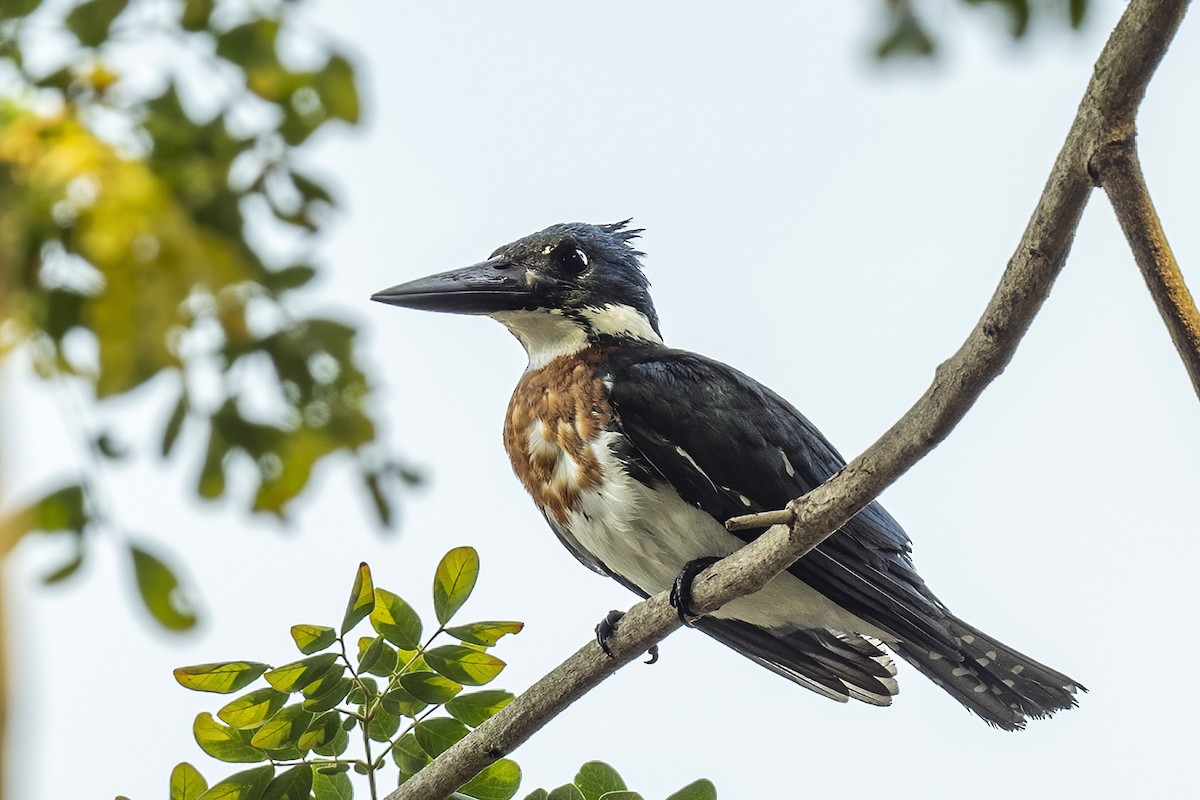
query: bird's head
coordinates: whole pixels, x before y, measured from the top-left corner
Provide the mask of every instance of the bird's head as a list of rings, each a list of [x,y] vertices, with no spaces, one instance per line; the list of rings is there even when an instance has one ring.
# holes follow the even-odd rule
[[[577,223],[558,224],[500,247],[485,262],[396,285],[372,296],[375,301],[417,309],[490,316],[506,325],[526,347],[532,368],[599,341],[629,339],[661,343],[657,318],[640,261],[641,253],[630,244],[641,231],[629,228],[627,221],[605,225]]]

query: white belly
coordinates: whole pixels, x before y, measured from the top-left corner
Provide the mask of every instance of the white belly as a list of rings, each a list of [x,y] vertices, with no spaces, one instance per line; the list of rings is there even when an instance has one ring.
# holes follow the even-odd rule
[[[604,465],[603,474],[617,477],[606,481],[599,487],[583,494],[563,527],[580,551],[610,572],[630,582],[651,596],[669,588],[685,564],[698,558],[729,555],[744,544],[707,513],[684,502],[674,490],[666,487],[655,490],[625,475],[615,462]],[[714,617],[739,619],[765,628],[786,630],[822,628],[845,633],[866,634],[888,641],[894,638],[837,605],[786,571],[755,594],[735,600],[713,613]],[[601,446],[594,449],[607,455],[609,448]]]

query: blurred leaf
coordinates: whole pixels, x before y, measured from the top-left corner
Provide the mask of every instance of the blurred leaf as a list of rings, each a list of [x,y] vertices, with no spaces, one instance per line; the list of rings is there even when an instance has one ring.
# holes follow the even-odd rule
[[[339,657],[336,653],[324,653],[293,662],[271,670],[265,673],[265,678],[272,687],[281,692],[294,692],[307,686],[330,671]]]
[[[196,800],[208,787],[207,782],[195,767],[187,762],[181,762],[173,769],[170,778],[170,800]]]
[[[90,47],[100,46],[108,37],[110,26],[115,19],[126,7],[128,0],[86,0],[68,13],[65,20],[66,27],[76,36],[83,45]]]
[[[448,678],[461,684],[474,686],[483,685],[494,679],[506,666],[505,662],[488,653],[460,645],[447,645],[427,650],[424,654],[425,661],[431,668]]]
[[[585,800],[597,800],[609,792],[625,791],[627,787],[623,780],[613,767],[601,761],[591,761],[583,764],[574,779],[574,783],[584,796]]]
[[[227,762],[257,762],[266,760],[267,756],[264,752],[250,744],[251,734],[217,723],[207,711],[196,716],[193,726],[193,737],[204,752],[215,758]]]
[[[314,781],[312,765],[302,764],[293,767],[275,777],[267,787],[261,800],[309,800]]]
[[[513,760],[502,759],[493,763],[461,787],[458,792],[478,800],[508,800],[516,794],[521,782],[521,769]]]
[[[7,18],[19,18],[27,15],[39,7],[42,0],[4,0],[3,9],[0,15]]]
[[[191,605],[183,593],[177,578],[165,563],[141,548],[130,545],[130,553],[134,566],[136,582],[145,607],[162,626],[172,631],[182,631],[192,628],[197,620]]]
[[[82,532],[89,520],[84,506],[84,492],[81,484],[72,484],[51,492],[27,507],[13,514],[5,526],[9,534],[15,538],[34,531],[41,531],[49,533],[64,531]]]
[[[350,597],[341,627],[341,633],[345,634],[371,613],[375,605],[375,594],[369,566],[364,561],[359,567],[355,577]]]
[[[353,68],[345,58],[339,55],[334,55],[316,77],[315,88],[325,109],[330,116],[355,125],[359,120],[359,103]]]
[[[391,527],[393,520],[393,513],[390,501],[384,492],[381,485],[379,473],[364,470],[363,477],[364,485],[367,489],[381,523],[386,526]]]
[[[479,574],[479,558],[475,549],[468,546],[453,548],[443,557],[435,573],[433,589],[433,597],[436,617],[442,625],[446,624],[468,598],[473,590]]]
[[[315,800],[353,800],[353,788],[348,776],[344,771],[332,774],[318,772],[314,777],[313,791]]]
[[[422,625],[419,615],[399,596],[384,589],[375,589],[375,606],[370,615],[371,625],[377,632],[391,643],[404,650],[416,650],[421,647]]]
[[[1070,23],[1072,27],[1077,29],[1081,27],[1086,17],[1088,9],[1088,0],[1069,0],[1069,13]]]
[[[215,0],[185,0],[181,21],[181,26],[184,30],[196,32],[203,29],[207,26],[215,4]]]
[[[269,669],[269,665],[257,662],[237,661],[207,663],[177,668],[173,671],[174,676],[181,685],[192,690],[219,693],[231,693],[237,691],[251,683]]]
[[[258,19],[232,28],[217,37],[216,55],[241,67],[249,74],[257,71],[270,72],[279,69],[275,47],[275,43],[279,27],[277,21],[266,19]]]
[[[413,730],[413,734],[421,748],[430,758],[435,758],[454,744],[466,736],[469,731],[467,727],[457,720],[443,717],[435,717],[420,722]]]
[[[278,293],[299,288],[309,283],[316,275],[316,270],[311,266],[302,264],[292,266],[276,271],[267,273],[264,277],[264,286],[274,292]]]
[[[255,768],[237,773],[219,782],[200,795],[198,800],[261,800],[267,787],[274,776],[274,766],[266,765],[261,767]]]
[[[288,695],[269,688],[262,688],[248,693],[223,706],[217,713],[217,717],[234,728],[244,730],[257,728],[282,708],[287,703]]]
[[[335,643],[337,639],[337,633],[334,629],[329,627],[303,624],[292,626],[290,630],[291,635],[301,653],[308,655],[321,651]]]
[[[186,392],[182,392],[169,418],[163,433],[160,451],[163,458],[170,454],[179,436],[188,411],[188,398]]]
[[[446,702],[445,707],[448,713],[471,727],[476,727],[496,713],[514,699],[514,695],[504,690],[484,690],[460,695]]]
[[[463,641],[487,647],[494,646],[503,635],[519,633],[523,629],[524,623],[516,621],[482,621],[459,626],[445,628],[448,634]]]
[[[876,55],[880,60],[901,56],[930,56],[934,51],[934,43],[918,18],[906,6],[893,17],[892,28],[877,46]]]
[[[55,584],[67,579],[77,571],[84,561],[85,553],[80,539],[73,556],[66,562],[51,572],[42,577],[43,584],[48,585]]]
[[[712,782],[706,779],[700,779],[686,786],[669,796],[666,800],[716,800],[717,796],[716,789]]]
[[[293,171],[290,176],[297,190],[308,204],[317,201],[332,205],[335,201],[327,189],[315,180]]]
[[[399,680],[400,687],[417,699],[426,703],[435,705],[445,703],[459,693],[462,689],[462,685],[431,671],[414,671],[402,675]]]
[[[94,441],[95,448],[100,454],[109,459],[118,460],[123,458],[128,455],[128,449],[118,444],[108,432],[103,432],[96,437]]]
[[[282,709],[272,717],[256,731],[251,740],[251,745],[267,750],[278,750],[296,746],[300,738],[314,718],[314,714],[296,704]]]

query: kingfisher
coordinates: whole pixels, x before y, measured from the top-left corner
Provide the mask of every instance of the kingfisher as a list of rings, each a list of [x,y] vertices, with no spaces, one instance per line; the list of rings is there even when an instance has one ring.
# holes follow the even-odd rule
[[[723,522],[734,516],[782,508],[837,473],[846,462],[816,427],[784,398],[729,365],[664,344],[636,241],[642,231],[626,221],[610,224],[560,223],[500,247],[481,263],[403,283],[373,295],[372,300],[413,309],[488,316],[502,323],[524,347],[529,360],[508,405],[502,438],[514,471],[562,543],[582,563],[644,597],[668,590],[682,620],[774,672],[830,699],[888,706],[898,691],[897,670],[888,650],[909,662],[972,712],[996,728],[1012,731],[1075,705],[1079,683],[985,634],[957,617],[929,589],[913,565],[910,539],[896,520],[875,501],[763,588],[698,619],[690,610],[690,581],[699,571],[760,535],[764,529],[730,532]],[[602,647],[620,618],[614,612],[596,630]]]

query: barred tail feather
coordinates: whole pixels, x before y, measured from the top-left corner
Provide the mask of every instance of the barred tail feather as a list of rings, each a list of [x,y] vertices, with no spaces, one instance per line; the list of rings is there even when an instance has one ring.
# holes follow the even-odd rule
[[[844,702],[852,698],[872,705],[887,706],[898,690],[895,665],[874,639],[822,630],[798,630],[787,633],[767,629],[739,620],[706,617],[697,621],[697,628],[785,678],[831,699]]]
[[[990,724],[1005,730],[1022,730],[1028,719],[1042,719],[1077,705],[1076,691],[1088,691],[1081,684],[1001,643],[955,617],[947,616],[944,623],[960,645],[957,652],[941,649],[931,650],[901,642],[893,646],[898,653],[966,707]]]

